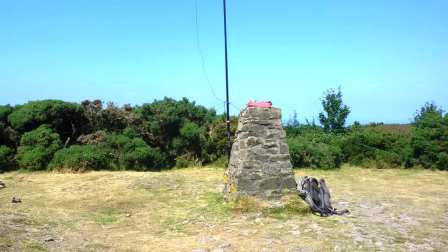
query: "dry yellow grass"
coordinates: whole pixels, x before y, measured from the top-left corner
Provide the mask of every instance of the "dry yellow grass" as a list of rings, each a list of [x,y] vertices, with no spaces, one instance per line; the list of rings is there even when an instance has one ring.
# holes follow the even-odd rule
[[[0,174],[0,180],[7,184],[7,188],[0,190],[0,251],[182,251],[387,251],[443,251],[448,245],[448,173],[438,171],[385,169],[381,170],[345,167],[336,171],[323,171],[306,169],[296,170],[297,175],[310,175],[325,178],[333,194],[336,207],[349,208],[351,215],[322,218],[311,214],[299,199],[290,197],[283,207],[269,208],[252,199],[242,199],[236,202],[227,203],[223,201],[221,194],[224,170],[212,168],[192,168],[155,173],[133,172],[90,172],[82,174],[33,173],[13,173]],[[10,203],[12,196],[20,197],[23,202],[18,204]]]

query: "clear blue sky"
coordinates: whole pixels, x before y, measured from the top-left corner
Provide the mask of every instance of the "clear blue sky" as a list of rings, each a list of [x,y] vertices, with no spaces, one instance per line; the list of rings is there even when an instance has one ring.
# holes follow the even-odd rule
[[[282,108],[284,120],[296,109],[300,120],[316,118],[321,108],[319,99],[326,88],[341,86],[345,102],[353,109],[348,121],[358,120],[364,123],[375,121],[406,123],[418,107],[431,100],[448,110],[448,0],[300,1],[295,0],[265,1],[246,0],[242,1],[228,0],[228,17],[231,103],[236,107],[242,107],[249,99],[272,100],[274,105]],[[99,99],[124,103],[139,104],[168,96],[176,98],[187,97],[207,107],[215,107],[219,113],[224,108],[213,95],[202,70],[201,56],[198,51],[195,21],[195,0],[171,1],[94,1],[2,0],[0,6],[0,104],[15,104],[38,99],[54,98],[78,102],[84,99]],[[220,0],[197,0],[200,46],[206,57],[206,69],[213,89],[219,98],[224,99],[222,8]],[[236,108],[232,107],[232,114],[238,113]]]

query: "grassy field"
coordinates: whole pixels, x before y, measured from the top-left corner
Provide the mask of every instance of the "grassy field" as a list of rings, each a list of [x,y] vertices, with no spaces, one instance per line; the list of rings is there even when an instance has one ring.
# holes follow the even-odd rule
[[[323,171],[304,169],[295,171],[298,176],[307,175],[325,177],[333,196],[334,205],[339,208],[348,208],[352,213],[348,215],[323,218],[311,214],[302,201],[294,197],[286,198],[283,206],[266,207],[254,199],[243,199],[237,202],[225,203],[221,195],[224,170],[215,168],[192,168],[155,173],[131,172],[92,172],[80,174],[34,173],[20,173],[16,172],[0,174],[0,178],[8,187],[0,190],[0,251],[91,251],[95,250],[120,251],[349,251],[444,251],[448,246],[448,173],[439,171],[386,169],[380,170],[344,167],[336,171]],[[23,203],[12,204],[10,199],[15,196],[20,197]]]

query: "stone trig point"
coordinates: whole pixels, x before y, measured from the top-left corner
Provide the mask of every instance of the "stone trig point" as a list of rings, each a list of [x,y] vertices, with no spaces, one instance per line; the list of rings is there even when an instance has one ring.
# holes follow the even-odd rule
[[[286,191],[296,192],[296,184],[292,170],[288,146],[286,140],[286,134],[282,127],[281,120],[281,109],[272,107],[251,107],[249,106],[241,111],[236,134],[236,138],[232,146],[231,155],[228,168],[225,174],[226,182],[224,193],[227,198],[232,195],[247,196],[253,196],[268,199],[279,199]]]

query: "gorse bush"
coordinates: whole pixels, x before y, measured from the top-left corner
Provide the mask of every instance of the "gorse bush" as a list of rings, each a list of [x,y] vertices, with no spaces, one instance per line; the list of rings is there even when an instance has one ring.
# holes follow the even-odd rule
[[[186,122],[182,127],[180,130],[180,139],[181,144],[179,145],[184,148],[190,153],[199,158],[201,157],[202,151],[202,146],[205,144],[206,140],[205,135],[205,130],[197,125],[196,123],[190,122]]]
[[[134,131],[128,130],[127,135],[115,133],[107,135],[104,142],[100,143],[101,148],[108,150],[112,153],[111,165],[116,169],[152,170],[159,170],[164,167],[165,163],[164,157],[158,148],[151,147],[141,138],[134,136]]]
[[[340,167],[342,160],[342,154],[341,150],[338,145],[333,145],[322,142],[316,142],[305,137],[296,136],[296,137],[288,139],[289,150],[293,166],[298,167],[308,167],[315,168],[332,169]]]
[[[203,106],[199,106],[185,98],[179,101],[169,98],[165,99],[144,105],[135,110],[143,120],[147,122],[146,130],[149,134],[143,138],[153,146],[157,147],[164,153],[167,166],[175,166],[177,157],[185,155],[200,159],[207,162],[213,160],[210,160],[211,153],[207,153],[205,146],[210,137],[209,133],[214,121],[219,119],[213,109],[207,109]]]
[[[45,169],[53,157],[53,155],[62,145],[58,134],[53,132],[49,126],[45,125],[41,125],[36,129],[29,132],[23,134],[20,141],[20,146],[18,147],[17,160],[18,164],[23,168],[30,170],[41,170]]]
[[[94,169],[92,170],[107,169],[110,167],[109,164],[110,156],[106,151],[101,149],[96,146],[90,145],[73,145],[68,148],[61,149],[54,154],[54,156],[49,165],[49,169],[58,170],[83,171]]]
[[[162,157],[158,149],[152,148],[145,143],[142,139],[138,138],[134,138],[134,139],[124,146],[125,147],[124,151],[125,151],[123,159],[125,167],[132,169],[145,170],[155,170],[160,169],[163,163]]]
[[[323,128],[313,125],[309,125],[287,126],[286,129],[292,162],[294,166],[301,167],[332,168],[338,167],[343,163],[348,163],[359,166],[380,168],[391,167],[409,167],[415,165],[410,141],[413,131],[401,125],[397,126],[400,130],[380,124],[371,124],[366,126],[356,125],[347,129],[343,132],[335,133],[326,133]]]
[[[374,126],[355,129],[341,139],[341,148],[343,153],[344,161],[354,165],[365,166],[372,166],[380,168],[385,167],[393,167],[408,166],[409,162],[409,155],[410,149],[405,147],[409,146],[409,142],[408,138],[402,135],[387,133],[376,130]]]

